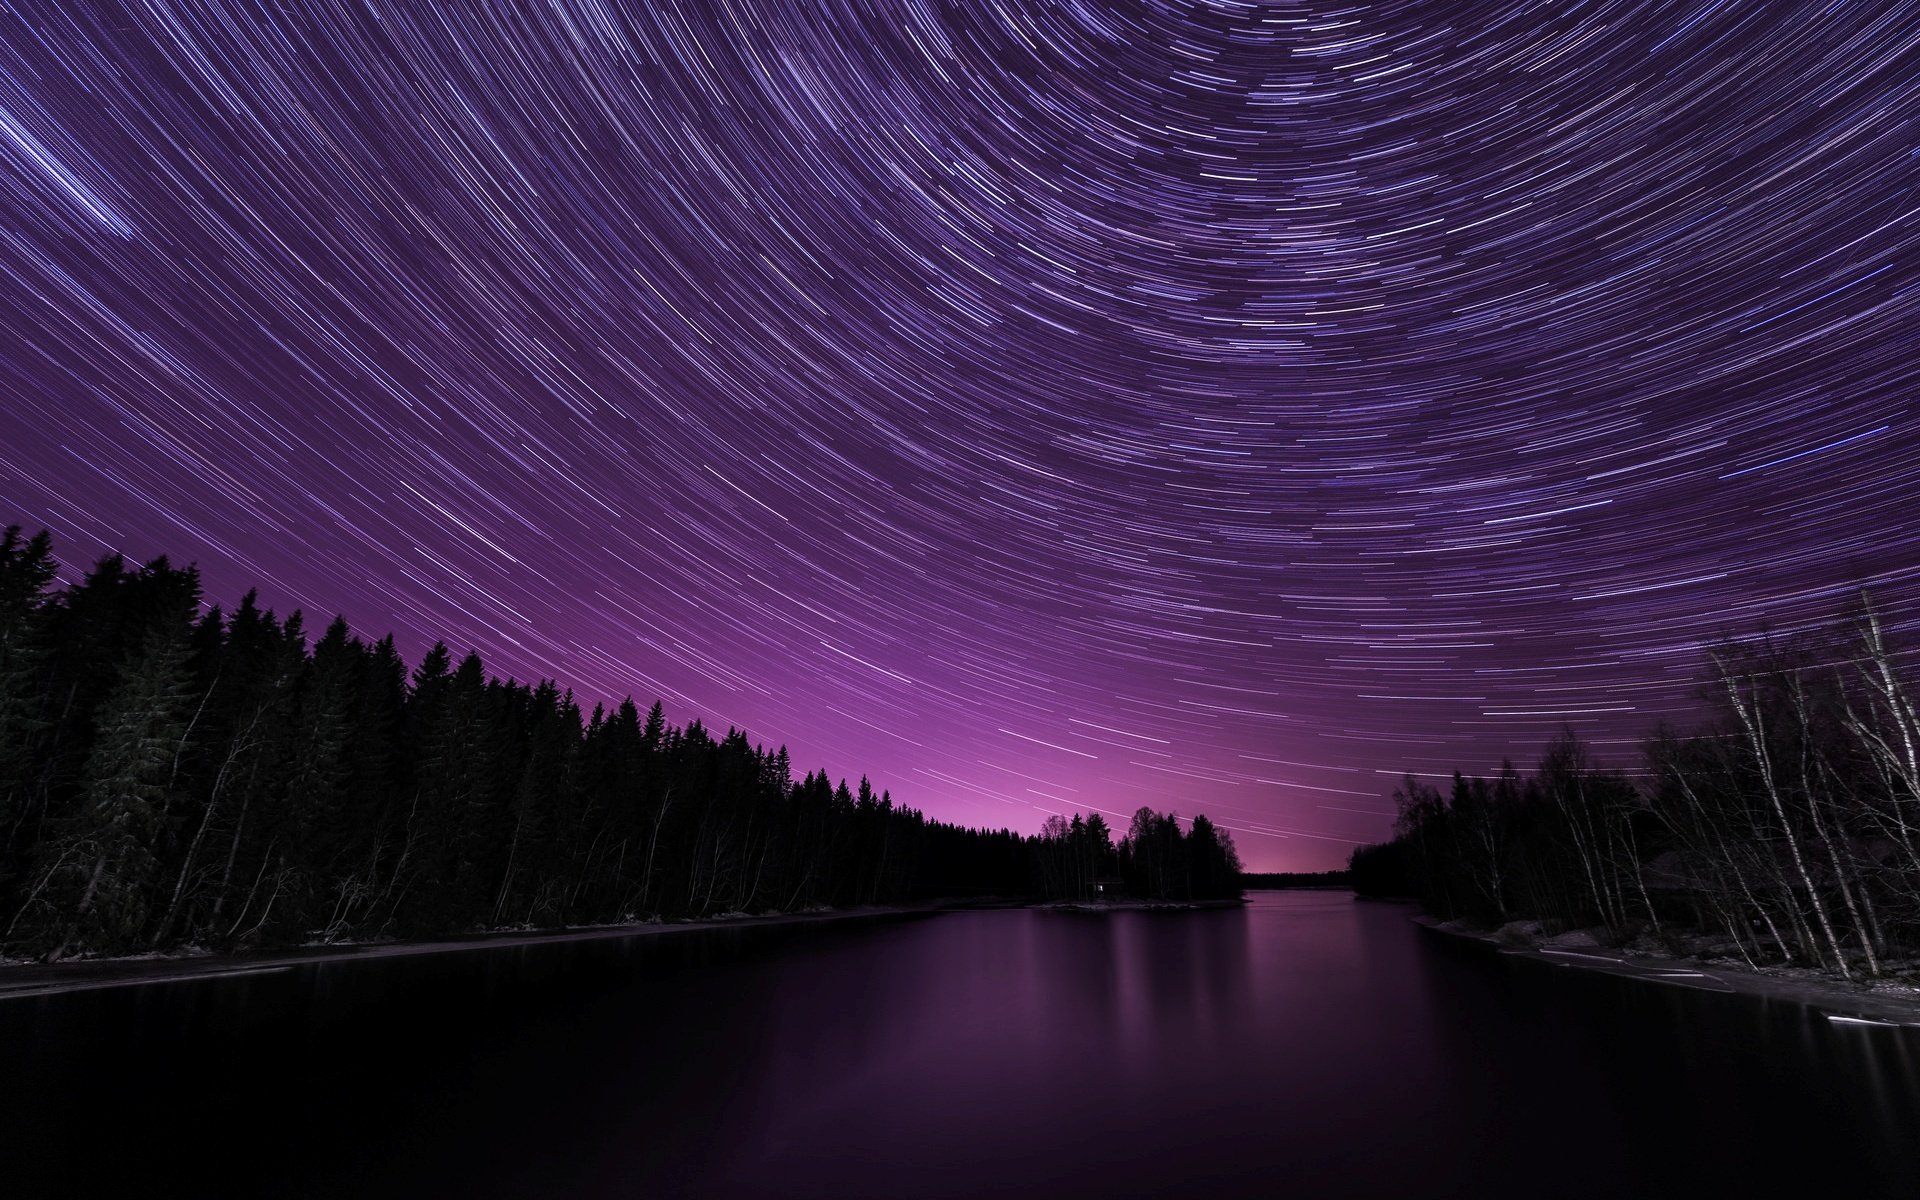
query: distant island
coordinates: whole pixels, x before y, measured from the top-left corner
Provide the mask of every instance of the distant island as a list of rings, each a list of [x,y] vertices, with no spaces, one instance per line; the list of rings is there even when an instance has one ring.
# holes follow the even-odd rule
[[[855,787],[815,770],[795,781],[787,749],[754,745],[743,731],[669,726],[658,702],[643,714],[631,699],[588,712],[558,683],[495,680],[474,653],[459,659],[437,644],[409,671],[390,636],[369,644],[337,618],[311,642],[299,612],[281,619],[248,594],[235,609],[203,608],[198,572],[159,559],[137,568],[110,556],[72,585],[58,587],[50,539],[10,527],[0,539],[0,951],[45,961],[193,948],[213,952],[357,941],[909,903],[934,897],[989,896],[1050,901],[1216,902],[1241,896],[1241,865],[1230,834],[1207,820],[1138,809],[1117,842],[1101,813],[1050,816],[1038,836],[930,821],[862,780]]]

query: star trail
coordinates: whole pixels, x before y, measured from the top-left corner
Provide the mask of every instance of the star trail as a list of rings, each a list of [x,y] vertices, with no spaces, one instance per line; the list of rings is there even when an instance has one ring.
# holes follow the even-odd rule
[[[1826,622],[1864,585],[1899,627],[1920,618],[1920,356],[1920,7],[1905,3],[1123,3],[528,0],[520,4],[146,2],[9,5],[0,28],[0,522],[50,528],[70,570],[110,552],[198,560],[212,602],[261,586],[263,603],[398,636],[410,660],[438,637],[518,679],[555,677],[590,702],[632,695],[791,748],[797,766],[861,774],[936,818],[1027,829],[1065,809],[1202,808],[1236,831],[1250,869],[1324,869],[1387,829],[1398,774],[1525,763],[1565,723],[1621,757],[1662,717],[1688,714],[1709,639]]]

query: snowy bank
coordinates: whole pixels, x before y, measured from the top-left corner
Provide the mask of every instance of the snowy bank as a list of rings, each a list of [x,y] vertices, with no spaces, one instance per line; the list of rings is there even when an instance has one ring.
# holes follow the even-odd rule
[[[1606,947],[1591,931],[1579,930],[1548,936],[1535,923],[1515,922],[1494,931],[1484,931],[1422,915],[1412,918],[1430,932],[1481,945],[1501,954],[1550,966],[1579,968],[1659,984],[1797,1003],[1815,1010],[1832,1023],[1920,1027],[1920,987],[1896,981],[1849,982],[1804,968],[1780,966],[1754,967],[1720,958],[1677,959],[1636,953]]]

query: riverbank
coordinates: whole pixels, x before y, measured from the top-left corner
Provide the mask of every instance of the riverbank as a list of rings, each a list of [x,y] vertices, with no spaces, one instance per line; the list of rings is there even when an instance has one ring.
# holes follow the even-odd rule
[[[1428,932],[1485,947],[1497,953],[1553,967],[1582,969],[1659,984],[1795,1003],[1813,1009],[1832,1023],[1920,1027],[1920,987],[1897,982],[1851,983],[1797,967],[1754,968],[1722,960],[1678,959],[1636,954],[1606,947],[1582,932],[1552,937],[1484,931],[1418,914],[1412,920]]]
[[[281,972],[300,966],[625,938],[650,937],[690,932],[895,919],[965,908],[994,906],[994,901],[940,900],[913,905],[864,907],[755,916],[742,915],[545,930],[483,932],[422,941],[340,943],[299,947],[242,955],[180,953],[114,958],[70,960],[53,964],[22,962],[0,964],[0,1000],[120,987]]]
[[[346,942],[288,948],[241,955],[180,951],[113,958],[81,958],[51,964],[22,960],[0,961],[0,1000],[101,989],[273,973],[308,965],[625,938],[650,937],[690,932],[895,919],[953,911],[1024,907],[1071,912],[1147,911],[1192,911],[1242,907],[1244,900],[1174,902],[1140,901],[1035,903],[992,897],[938,899],[909,905],[879,906],[760,915],[728,914],[704,918],[551,929],[487,931],[419,941]]]

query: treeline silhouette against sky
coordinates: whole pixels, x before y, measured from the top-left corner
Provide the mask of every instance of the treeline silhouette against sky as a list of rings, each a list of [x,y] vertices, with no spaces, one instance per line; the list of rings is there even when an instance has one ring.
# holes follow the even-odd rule
[[[1056,817],[1040,837],[933,822],[862,779],[855,789],[816,770],[795,780],[787,751],[754,745],[742,731],[669,726],[657,702],[644,715],[631,700],[588,713],[553,681],[525,684],[489,678],[476,653],[457,659],[438,644],[410,671],[388,637],[369,644],[336,620],[311,641],[299,613],[281,619],[248,596],[232,611],[202,607],[197,571],[158,560],[138,569],[109,557],[74,585],[57,588],[49,539],[9,528],[0,544],[0,943],[30,954],[122,953],[194,943],[212,948],[459,931],[892,903],[934,897],[1217,899],[1240,895],[1232,838],[1199,815],[1184,832],[1173,818],[1142,809],[1117,847],[1100,815]]]

